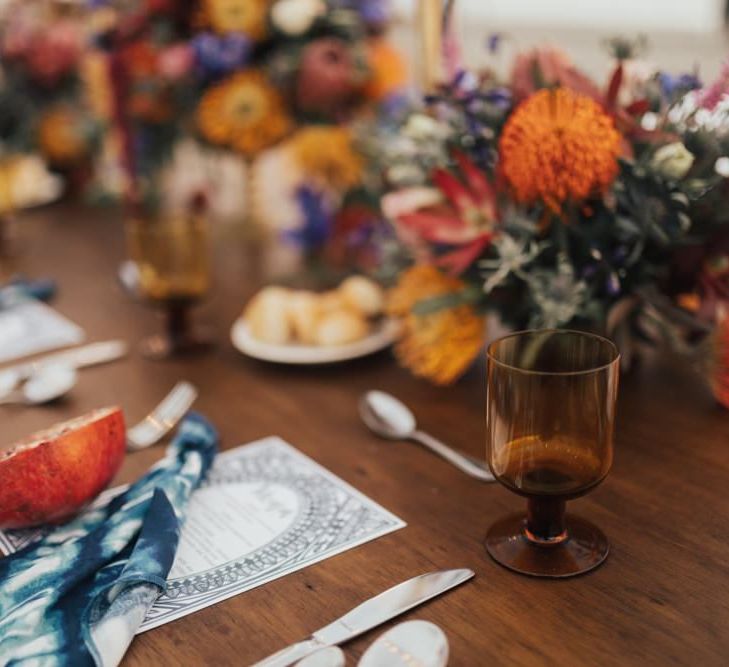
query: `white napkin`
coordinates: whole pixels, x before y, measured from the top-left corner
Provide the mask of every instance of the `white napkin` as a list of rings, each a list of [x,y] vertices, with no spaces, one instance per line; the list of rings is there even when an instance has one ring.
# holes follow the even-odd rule
[[[0,310],[0,363],[29,355],[61,347],[77,344],[84,340],[84,331],[78,326],[53,309],[38,301],[28,300]]]

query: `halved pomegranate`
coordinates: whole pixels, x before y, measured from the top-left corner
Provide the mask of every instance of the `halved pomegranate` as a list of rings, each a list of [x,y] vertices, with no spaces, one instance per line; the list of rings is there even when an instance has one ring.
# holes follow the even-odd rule
[[[15,444],[5,451],[0,451],[0,528],[16,528],[49,523],[57,523],[75,514],[105,488],[121,466],[126,448],[126,435],[123,414],[120,408],[112,407],[98,410],[34,434]]]

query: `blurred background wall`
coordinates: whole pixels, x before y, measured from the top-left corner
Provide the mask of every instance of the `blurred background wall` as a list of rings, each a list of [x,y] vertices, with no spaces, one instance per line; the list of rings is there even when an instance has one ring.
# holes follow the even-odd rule
[[[594,47],[601,40],[618,35],[634,36],[640,33],[648,35],[650,48],[644,57],[667,71],[677,72],[685,70],[688,63],[697,66],[704,80],[716,76],[724,56],[729,55],[729,40],[727,36],[727,0],[455,0],[459,31],[463,39],[465,61],[470,65],[495,64],[488,52],[485,35],[502,32],[507,38],[498,65],[510,62],[515,51],[547,42],[566,50],[580,66],[593,76],[602,77],[611,65],[606,52]],[[418,0],[392,0],[397,16],[396,38],[414,53],[416,47],[411,26],[417,11]]]

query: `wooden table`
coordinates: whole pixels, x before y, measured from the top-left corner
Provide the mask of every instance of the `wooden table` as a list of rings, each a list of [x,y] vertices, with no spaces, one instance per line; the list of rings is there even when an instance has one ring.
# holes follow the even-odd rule
[[[217,288],[198,316],[218,326],[221,344],[209,355],[186,361],[150,362],[135,354],[123,362],[84,371],[72,397],[63,405],[33,409],[1,408],[2,441],[8,443],[30,431],[107,404],[122,404],[130,423],[141,417],[181,377],[196,383],[202,394],[197,407],[219,426],[225,448],[276,433],[408,522],[404,529],[140,636],[129,650],[125,665],[246,665],[310,633],[369,596],[414,575],[441,568],[470,567],[477,573],[475,580],[405,615],[438,623],[450,638],[452,665],[726,665],[729,657],[729,414],[715,405],[698,376],[684,362],[649,357],[622,382],[614,469],[605,484],[584,499],[572,503],[572,509],[601,526],[612,541],[612,553],[604,566],[585,576],[565,581],[536,580],[512,574],[488,559],[481,542],[490,523],[523,505],[521,500],[499,486],[477,483],[414,444],[384,442],[371,435],[358,420],[355,401],[364,389],[381,388],[393,392],[413,407],[425,429],[476,455],[484,449],[484,384],[481,364],[453,388],[434,388],[398,368],[388,352],[345,365],[317,368],[276,367],[244,358],[228,342],[229,327],[261,280],[261,258],[252,259],[243,242],[227,229],[220,229],[216,261]],[[156,314],[129,300],[116,285],[115,270],[124,252],[121,227],[115,214],[59,206],[26,216],[21,234],[28,247],[15,266],[30,276],[53,275],[61,286],[55,306],[84,327],[92,341],[122,336],[132,344],[159,326]],[[163,453],[161,447],[129,455],[116,482],[133,480]],[[380,632],[381,628],[345,646],[351,664]]]

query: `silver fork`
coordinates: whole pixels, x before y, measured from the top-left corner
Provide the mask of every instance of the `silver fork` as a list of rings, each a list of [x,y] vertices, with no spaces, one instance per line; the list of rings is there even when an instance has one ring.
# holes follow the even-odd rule
[[[146,448],[156,443],[174,427],[188,411],[198,396],[198,391],[191,383],[183,381],[178,383],[154,410],[136,425],[127,430],[127,450],[132,451]]]

